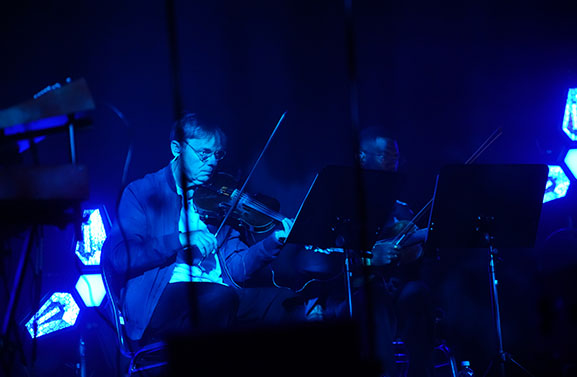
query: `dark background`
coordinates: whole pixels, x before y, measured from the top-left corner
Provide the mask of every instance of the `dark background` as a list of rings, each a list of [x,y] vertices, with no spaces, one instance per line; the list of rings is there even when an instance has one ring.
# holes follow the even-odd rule
[[[570,144],[561,127],[568,88],[577,86],[576,2],[536,1],[435,2],[353,1],[353,18],[350,24],[342,1],[314,0],[174,2],[173,20],[162,2],[113,1],[22,1],[0,5],[0,109],[25,101],[42,88],[69,77],[86,79],[96,104],[91,127],[77,132],[78,160],[89,168],[92,195],[86,206],[105,205],[113,218],[127,151],[132,144],[134,153],[127,173],[129,181],[161,168],[170,160],[169,131],[175,115],[175,100],[205,121],[223,126],[230,139],[227,157],[220,166],[242,177],[247,175],[283,111],[288,113],[248,186],[249,190],[277,197],[286,216],[294,216],[316,172],[325,165],[348,163],[355,147],[351,141],[351,89],[357,87],[359,126],[385,125],[398,140],[402,156],[401,170],[408,178],[401,198],[417,211],[432,197],[436,175],[443,164],[464,162],[498,126],[504,133],[477,161],[483,163],[559,163]],[[556,234],[561,243],[553,248],[546,240],[554,231],[574,226],[576,205],[574,187],[567,198],[544,204],[536,249],[503,251],[499,266],[505,348],[537,375],[560,375],[574,360],[577,308],[571,288],[575,281],[574,234],[569,231]],[[470,359],[479,372],[485,369],[495,349],[484,251],[441,251],[432,283],[446,318],[445,336],[459,360]],[[71,289],[76,279],[69,231],[52,230],[54,241],[46,245],[43,293]],[[44,165],[68,161],[66,135],[51,135],[39,144],[39,159]],[[51,359],[44,371],[72,362],[44,355],[38,350],[39,363]],[[11,271],[17,251],[3,253],[5,271]],[[58,333],[42,341],[49,350],[51,342],[74,343]],[[350,26],[354,32],[354,51],[348,48],[346,36]],[[17,315],[24,316],[30,307],[23,299]],[[171,49],[169,31],[174,26],[176,49]],[[101,318],[95,315],[91,326],[98,328]],[[8,287],[13,275],[7,272],[4,285]],[[124,114],[125,122],[117,116],[112,107]],[[94,358],[102,351],[93,346]],[[352,56],[356,66],[347,65]]]

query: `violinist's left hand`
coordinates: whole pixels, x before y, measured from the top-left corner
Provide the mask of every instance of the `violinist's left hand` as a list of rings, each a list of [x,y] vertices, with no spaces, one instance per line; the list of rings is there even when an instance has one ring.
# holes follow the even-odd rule
[[[371,266],[384,266],[393,263],[404,264],[413,262],[420,258],[423,254],[423,249],[420,243],[402,247],[396,246],[392,240],[380,240],[375,243],[372,250]]]
[[[282,225],[283,229],[275,231],[274,235],[278,242],[285,244],[284,243],[290,232],[294,223],[294,219],[293,219],[286,218],[282,220]]]
[[[393,241],[387,240],[381,240],[376,242],[372,249],[371,265],[376,266],[382,266],[390,264],[398,259],[400,254],[400,248],[396,247]]]

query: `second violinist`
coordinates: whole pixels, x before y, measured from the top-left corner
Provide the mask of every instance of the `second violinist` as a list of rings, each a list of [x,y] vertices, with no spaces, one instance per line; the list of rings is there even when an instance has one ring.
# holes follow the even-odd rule
[[[391,214],[371,252],[370,266],[368,280],[363,277],[361,263],[358,259],[352,269],[353,303],[353,318],[361,323],[362,328],[371,329],[373,334],[369,336],[374,342],[367,341],[368,355],[376,358],[382,369],[383,375],[391,375],[395,369],[393,341],[398,338],[402,339],[406,346],[410,360],[407,376],[429,377],[432,371],[433,329],[434,324],[429,289],[420,276],[420,265],[423,258],[422,242],[426,234],[426,230],[415,229],[409,222],[413,217],[413,213],[405,203],[397,201]],[[387,136],[386,129],[379,127],[371,127],[361,131],[359,139],[359,163],[363,169],[398,171],[400,157],[397,141]],[[349,315],[347,299],[340,280],[332,279],[332,287],[328,285],[314,292],[317,296],[310,300],[307,311],[326,320],[344,318]],[[322,249],[320,253],[309,252],[307,256],[302,256],[301,270],[312,273],[324,270],[321,265]],[[408,231],[400,242],[397,236],[408,224]],[[371,303],[373,311],[370,316],[366,316],[367,302]],[[334,261],[336,252],[325,255],[327,260]],[[373,318],[372,323],[364,323],[365,318]],[[362,284],[371,285],[369,289]]]

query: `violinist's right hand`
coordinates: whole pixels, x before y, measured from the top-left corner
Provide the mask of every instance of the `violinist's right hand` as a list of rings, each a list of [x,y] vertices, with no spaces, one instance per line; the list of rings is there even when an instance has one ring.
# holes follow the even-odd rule
[[[182,246],[184,249],[188,246],[198,249],[203,258],[216,250],[217,244],[216,237],[209,231],[207,227],[200,219],[198,213],[195,212],[193,206],[189,204],[188,213],[185,213],[184,206],[181,210],[179,222],[179,239]]]
[[[188,238],[187,233],[183,232],[179,233],[179,240],[183,248],[186,248],[187,246],[196,247],[203,257],[205,257],[216,250],[217,245],[217,241],[215,236],[207,230],[195,230],[188,232]]]
[[[275,231],[274,234],[275,237],[279,242],[284,244],[294,224],[294,219],[284,218],[286,219],[283,219],[281,224],[283,228],[283,229]]]

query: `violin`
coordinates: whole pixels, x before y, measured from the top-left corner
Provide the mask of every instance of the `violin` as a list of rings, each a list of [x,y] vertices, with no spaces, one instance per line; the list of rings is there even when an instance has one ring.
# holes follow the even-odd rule
[[[193,202],[201,218],[206,222],[217,221],[223,218],[238,198],[238,202],[231,214],[231,219],[235,220],[238,225],[245,227],[252,232],[258,234],[267,233],[272,230],[287,217],[278,212],[280,205],[276,199],[260,194],[252,195],[254,194],[241,193],[237,188],[237,182],[230,174],[219,172],[205,185],[196,188],[193,195]]]
[[[363,258],[363,262],[367,267],[376,266],[381,266],[389,262],[383,262],[381,252],[384,252],[379,250],[379,246],[383,246],[387,244],[399,250],[399,255],[394,259],[401,263],[409,262],[419,257],[418,250],[411,247],[425,241],[428,232],[428,228],[418,228],[411,220],[400,220],[382,230],[380,234],[383,238],[375,243],[372,250],[369,254],[370,258]]]
[[[429,228],[421,228],[417,227],[412,220],[401,220],[396,222],[391,226],[383,230],[382,235],[398,248],[409,247],[425,240]]]

